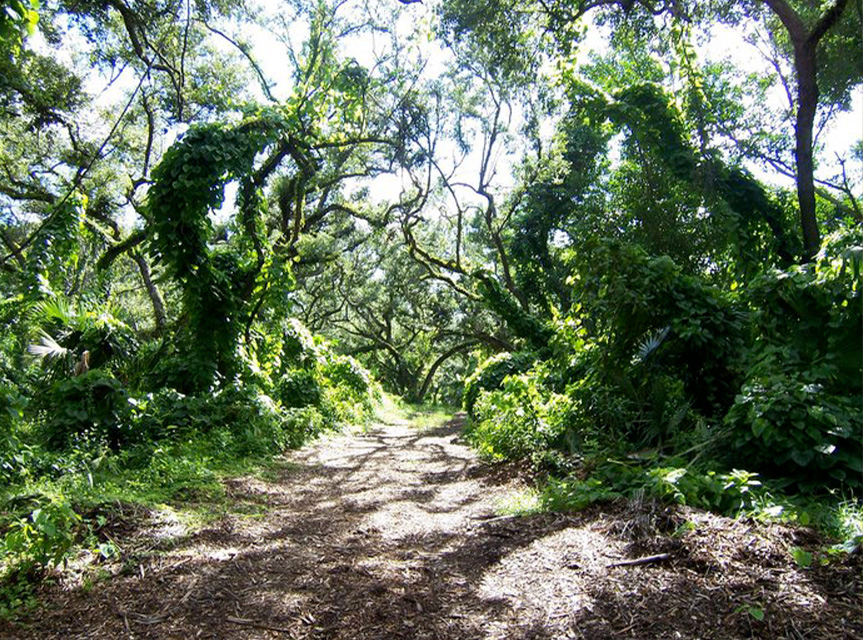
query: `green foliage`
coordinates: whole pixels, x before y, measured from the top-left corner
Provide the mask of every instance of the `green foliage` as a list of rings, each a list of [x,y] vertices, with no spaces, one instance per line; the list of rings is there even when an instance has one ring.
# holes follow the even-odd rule
[[[539,319],[520,306],[515,297],[500,284],[493,276],[479,270],[474,276],[478,283],[478,288],[489,308],[505,321],[515,335],[524,340],[530,349],[541,351],[546,348],[554,332]]]
[[[558,394],[546,394],[535,374],[519,375],[508,375],[503,379],[499,390],[481,391],[474,408],[476,424],[471,432],[471,437],[477,444],[481,454],[498,459],[511,459],[528,458],[532,455],[546,450],[561,437],[569,410],[568,397]],[[486,377],[480,380],[480,384],[490,380]]]
[[[791,547],[790,552],[796,564],[802,568],[808,568],[812,564],[813,554],[799,547]]]
[[[725,422],[733,429],[735,445],[743,455],[776,472],[794,476],[805,470],[808,478],[828,478],[857,484],[863,472],[863,417],[859,411],[863,390],[863,346],[858,336],[863,320],[860,273],[863,239],[858,230],[829,235],[814,263],[777,270],[769,270],[747,288],[747,300],[753,312],[755,341],[748,355],[747,375]]]
[[[31,0],[27,3],[23,0],[4,0],[0,6],[0,42],[9,55],[15,56],[19,52],[21,42],[26,35],[32,34],[38,21],[39,16],[36,10],[39,8],[38,0]]]
[[[336,422],[344,424],[366,424],[373,416],[375,407],[380,403],[382,391],[366,369],[352,357],[339,355],[327,350],[320,368],[326,391],[326,398]]]
[[[246,32],[227,3],[191,3],[186,20],[147,4],[68,3],[44,13],[45,54],[22,50],[20,40],[36,19],[34,2],[7,0],[0,11],[0,161],[3,210],[0,217],[0,421],[0,480],[12,506],[0,515],[9,561],[40,569],[59,562],[79,533],[80,502],[120,499],[178,504],[220,499],[219,473],[241,460],[273,455],[342,424],[369,422],[382,394],[373,374],[410,400],[456,398],[473,349],[511,349],[481,364],[463,386],[475,445],[490,459],[523,459],[554,475],[535,503],[558,509],[637,493],[734,514],[772,499],[758,483],[779,475],[801,486],[859,483],[863,448],[860,270],[863,240],[854,220],[855,169],[835,179],[841,204],[819,203],[822,229],[840,229],[812,264],[795,267],[794,197],[762,186],[738,164],[759,155],[793,170],[791,139],[746,112],[770,92],[772,79],[754,76],[738,87],[726,66],[699,67],[689,22],[657,20],[641,2],[608,5],[597,21],[615,27],[609,51],[584,64],[571,53],[585,28],[576,5],[446,0],[437,11],[458,60],[451,71],[433,82],[412,70],[414,41],[396,42],[369,69],[339,57],[340,39],[367,33],[396,33],[399,13],[380,25],[373,10],[359,25],[338,3],[294,3],[288,23],[309,30],[303,49],[291,50],[291,94],[283,99],[244,42],[236,46],[259,78],[270,107],[244,107],[246,76],[213,46],[218,23]],[[853,11],[847,9],[819,47],[820,84],[831,109],[847,106],[861,66],[834,62],[860,47]],[[123,68],[142,81],[134,90],[89,112],[88,83]],[[513,151],[532,148],[517,166],[518,186],[508,195],[494,179],[503,141]],[[693,20],[756,20],[770,14],[684,1]],[[790,52],[782,31],[766,22],[779,71]],[[368,188],[385,174],[399,176],[399,195]],[[473,164],[469,154],[482,154],[479,181],[455,176]],[[235,215],[220,209],[231,184],[238,185]],[[82,79],[64,59],[100,67]],[[506,127],[523,116],[525,140]],[[452,167],[444,157],[448,140],[458,146]],[[179,124],[189,129],[162,154]],[[551,141],[541,123],[561,122]],[[546,70],[556,74],[557,88],[543,85]],[[822,9],[800,7],[808,22]],[[142,229],[127,228],[137,213]]]
[[[29,319],[39,327],[39,341],[28,346],[28,352],[41,361],[50,378],[56,379],[68,376],[87,351],[89,368],[106,368],[118,372],[135,353],[138,347],[138,341],[134,332],[125,322],[114,316],[108,305],[94,304],[85,307],[86,301],[78,306],[60,295],[41,300],[29,309]]]
[[[800,468],[806,469],[808,477],[813,477],[825,472],[834,479],[857,484],[863,469],[860,446],[863,425],[857,397],[832,394],[817,382],[811,382],[811,373],[786,364],[790,350],[786,349],[779,352],[761,353],[762,359],[752,369],[725,421],[736,435],[735,446],[748,457],[754,457],[759,465],[792,476],[799,475]]]
[[[567,250],[560,238],[578,238],[595,231],[609,220],[603,205],[604,191],[601,187],[603,172],[609,169],[605,155],[607,151],[607,132],[585,124],[581,113],[571,112],[561,124],[548,158],[536,169],[541,171],[539,179],[524,186],[524,193],[517,192],[513,197],[518,203],[507,240],[508,255],[515,268],[514,277],[519,289],[534,308],[548,312],[555,308],[565,311],[569,310],[571,290],[566,283],[569,270],[564,260]]]
[[[558,388],[570,397],[572,406],[570,446],[628,448],[663,445],[686,439],[700,422],[722,418],[738,388],[745,344],[745,316],[738,311],[733,297],[699,278],[685,274],[669,257],[651,258],[640,248],[615,242],[598,243],[575,257],[572,280],[576,305],[569,317],[560,320],[555,345],[557,353]]]
[[[540,502],[545,510],[556,511],[576,511],[581,510],[595,503],[613,500],[622,496],[616,489],[608,487],[599,478],[589,478],[585,480],[573,479],[558,479],[551,477],[541,491]]]
[[[681,113],[668,93],[659,85],[652,83],[633,84],[618,91],[610,101],[580,81],[573,81],[571,90],[574,103],[600,121],[607,119],[619,127],[624,127],[637,144],[639,151],[668,171],[671,179],[690,186],[714,210],[712,215],[722,218],[727,231],[732,237],[731,244],[737,268],[749,276],[774,255],[784,263],[792,262],[800,244],[790,240],[783,210],[772,200],[768,191],[743,168],[726,164],[717,153],[706,149],[696,152],[690,141],[690,136]],[[676,203],[669,201],[664,207],[673,207]],[[664,189],[670,185],[653,185]]]
[[[507,376],[524,372],[532,366],[536,359],[534,354],[527,352],[521,352],[516,354],[506,353],[500,353],[484,361],[471,375],[465,382],[463,400],[463,405],[465,409],[472,418],[476,418],[475,405],[482,391],[492,391],[500,387]]]
[[[319,359],[319,352],[314,337],[308,329],[297,319],[290,319],[283,325],[281,335],[282,341],[279,362],[282,367],[292,366],[307,369],[314,368]]]
[[[93,369],[81,375],[57,381],[52,386],[43,403],[45,415],[42,433],[46,446],[55,450],[72,446],[98,446],[103,444],[115,451],[142,438],[146,435],[135,431],[130,420],[132,411],[129,394],[121,382],[103,369]]]
[[[613,242],[599,243],[573,257],[574,305],[572,313],[558,323],[553,357],[523,375],[510,375],[504,355],[481,367],[466,386],[476,400],[471,437],[481,453],[500,459],[529,459],[537,466],[567,475],[580,455],[643,457],[633,451],[647,446],[655,464],[605,462],[591,469],[586,480],[569,480],[572,505],[590,503],[591,488],[625,496],[641,490],[659,498],[731,514],[754,507],[764,494],[757,473],[796,478],[798,482],[855,484],[862,471],[863,424],[860,415],[861,354],[860,239],[857,231],[832,235],[814,263],[781,270],[771,269],[742,289],[735,283],[730,294],[700,277],[684,274],[668,257],[652,258],[639,248]],[[730,465],[732,471],[700,471],[661,457],[681,451],[708,453],[714,466]],[[753,472],[732,470],[744,462]]]
[[[370,396],[373,392],[373,381],[368,371],[353,357],[329,353],[322,368],[323,377],[334,387],[344,389],[345,393],[359,400]]]
[[[22,441],[16,433],[7,432],[0,435],[0,471],[0,482],[9,484],[27,479],[33,473],[37,456],[37,451],[33,446]]]
[[[169,149],[153,172],[154,184],[148,195],[147,209],[151,217],[151,252],[162,263],[167,276],[177,281],[183,289],[185,307],[189,317],[189,334],[185,343],[189,390],[205,390],[212,384],[217,373],[230,376],[235,372],[234,355],[245,317],[248,297],[260,268],[229,250],[216,251],[209,247],[214,232],[208,213],[222,205],[225,185],[230,180],[245,178],[251,171],[255,157],[272,141],[276,115],[267,113],[234,126],[204,125],[190,129],[182,140]],[[248,207],[260,206],[250,201]]]
[[[84,227],[84,218],[88,200],[86,196],[77,192],[69,192],[51,211],[48,216],[35,233],[32,250],[27,254],[27,266],[25,276],[25,294],[30,301],[37,301],[46,296],[52,296],[55,289],[63,290],[64,278],[76,269],[80,257],[81,237]]]
[[[329,428],[327,418],[315,407],[291,408],[284,412],[284,425],[283,432],[285,436],[283,443],[284,448],[298,448],[325,431]]]
[[[0,375],[0,484],[9,484],[16,481],[21,481],[31,475],[36,452],[35,448],[22,440],[20,431],[29,400],[14,383]]]
[[[370,419],[381,398],[381,390],[368,371],[352,357],[336,354],[330,345],[320,338],[316,339],[297,319],[286,322],[282,331],[282,349],[277,358],[280,370],[276,382],[276,396],[285,409],[310,407],[317,410],[331,426],[342,424],[364,424]]]
[[[591,460],[593,467],[591,475],[587,479],[573,478],[556,479],[552,477],[543,490],[543,501],[549,510],[579,510],[595,502],[624,497],[648,496],[666,502],[703,508],[723,514],[734,516],[753,508],[765,493],[757,474],[742,470],[733,470],[727,473],[719,473],[715,471],[701,471],[681,466],[656,466],[648,464],[610,459]]]
[[[682,467],[655,467],[646,471],[643,476],[644,488],[649,494],[662,499],[682,504],[699,507],[730,515],[734,515],[745,509],[750,508],[757,497],[761,483],[757,478],[758,474],[742,470],[734,470],[726,474],[717,474],[714,470],[701,473]]]
[[[12,563],[19,569],[28,570],[32,568],[38,569],[60,564],[74,543],[76,536],[76,528],[82,519],[65,501],[45,501],[31,512],[28,517],[13,522],[3,538],[2,549],[3,560],[7,563]]]
[[[284,408],[299,408],[309,406],[319,406],[323,397],[323,391],[320,378],[315,370],[299,369],[293,369],[285,372],[278,381],[278,398]]]

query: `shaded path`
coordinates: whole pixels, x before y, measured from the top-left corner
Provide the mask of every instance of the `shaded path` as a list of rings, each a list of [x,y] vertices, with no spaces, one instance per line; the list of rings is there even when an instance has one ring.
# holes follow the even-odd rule
[[[32,618],[30,629],[0,634],[3,638],[233,638],[625,638],[863,637],[859,611],[859,567],[825,574],[801,571],[790,565],[782,546],[799,534],[780,528],[768,533],[706,514],[630,504],[586,512],[576,516],[548,515],[519,519],[493,518],[494,501],[513,487],[477,462],[472,452],[458,441],[458,419],[440,428],[420,433],[404,424],[380,425],[367,435],[334,437],[289,456],[294,464],[269,481],[242,477],[228,484],[238,512],[146,559],[126,574],[91,588],[50,595],[52,604]],[[609,568],[611,561],[658,551],[671,553],[673,561],[652,566]],[[739,609],[748,605],[762,607],[768,614],[761,623]],[[670,536],[687,518],[692,524],[685,536]]]

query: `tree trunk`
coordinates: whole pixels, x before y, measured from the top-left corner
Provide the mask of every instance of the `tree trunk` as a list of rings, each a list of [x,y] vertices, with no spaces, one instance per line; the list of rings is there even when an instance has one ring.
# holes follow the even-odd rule
[[[479,341],[471,341],[465,343],[459,344],[443,353],[434,361],[426,375],[425,379],[417,397],[418,403],[423,401],[430,387],[437,370],[445,361],[457,353],[465,350],[471,347],[479,345]]]
[[[798,100],[795,127],[795,148],[797,175],[797,188],[805,261],[811,260],[820,248],[820,236],[817,222],[814,177],[813,144],[814,121],[818,105],[819,91],[817,83],[817,66],[816,57],[818,45],[826,33],[836,25],[846,8],[849,0],[836,0],[822,15],[811,30],[807,30],[803,21],[787,0],[762,0],[780,20],[787,31],[794,48],[794,63],[798,89]]]
[[[133,259],[137,264],[146,289],[152,303],[157,332],[161,334],[164,330],[167,324],[167,316],[163,299],[156,285],[152,279],[150,269],[144,257],[139,252],[135,251],[132,254]]]
[[[808,40],[804,42],[795,44],[795,62],[798,78],[798,105],[795,126],[797,181],[797,190],[803,241],[804,260],[811,260],[820,248],[820,236],[816,214],[816,203],[814,177],[813,144],[813,130],[819,94],[817,83],[816,45]]]

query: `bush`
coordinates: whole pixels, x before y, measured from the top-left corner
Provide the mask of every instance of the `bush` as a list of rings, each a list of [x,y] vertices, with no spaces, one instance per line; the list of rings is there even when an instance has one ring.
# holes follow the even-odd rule
[[[322,414],[314,407],[288,409],[284,414],[284,448],[298,448],[327,429],[327,422]]]
[[[105,444],[116,452],[122,447],[140,440],[142,435],[132,428],[130,396],[120,381],[103,369],[93,369],[83,374],[55,382],[50,389],[43,407],[45,418],[43,426],[43,436],[47,447],[56,450],[67,448],[75,444]]]
[[[766,494],[757,474],[742,470],[720,473],[712,470],[701,471],[680,466],[651,466],[628,461],[623,462],[606,458],[592,461],[593,473],[586,479],[576,478],[550,479],[542,491],[541,502],[548,508],[554,510],[579,510],[595,502],[624,497],[648,496],[662,501],[702,508],[734,517],[742,511],[753,508]]]
[[[668,257],[651,258],[637,247],[603,241],[576,257],[573,279],[577,302],[571,314],[557,322],[552,356],[529,371],[530,356],[502,354],[485,362],[466,383],[465,404],[474,420],[471,438],[482,453],[494,458],[528,459],[538,466],[565,474],[576,454],[628,460],[633,452],[648,446],[656,460],[665,460],[652,469],[628,464],[604,464],[571,489],[577,500],[606,490],[623,494],[641,489],[659,497],[724,512],[746,507],[757,484],[750,473],[724,470],[745,466],[756,472],[822,486],[826,482],[859,485],[863,476],[863,404],[861,327],[863,323],[860,278],[863,262],[863,230],[830,235],[814,263],[766,271],[744,288],[734,284],[727,293],[704,278],[684,274]],[[685,468],[675,456],[696,451],[719,471],[701,472]]]
[[[620,387],[643,380],[646,374],[662,373],[682,381],[686,395],[698,411],[706,415],[721,417],[729,407],[740,384],[746,341],[746,317],[733,294],[725,292],[701,278],[685,274],[668,256],[651,257],[640,247],[610,241],[599,243],[578,255],[574,263],[578,302],[577,313],[565,320],[585,329],[578,338],[600,345],[602,350],[594,355],[602,382],[617,382]]]
[[[463,400],[463,406],[472,419],[476,418],[474,407],[479,396],[482,391],[492,391],[499,388],[507,376],[526,372],[536,360],[536,356],[530,352],[501,353],[485,360],[465,382]]]
[[[318,347],[314,337],[308,329],[297,319],[291,319],[284,323],[282,334],[282,350],[280,355],[281,366],[285,369],[297,367],[309,369],[315,367],[319,360],[320,355]]]
[[[771,269],[752,283],[745,294],[753,316],[753,345],[748,354],[746,378],[724,422],[731,428],[738,457],[755,461],[759,467],[778,474],[802,479],[860,484],[863,471],[863,415],[860,410],[863,399],[863,346],[860,339],[860,328],[863,324],[860,277],[863,254],[863,231],[855,230],[829,235],[814,263],[791,267],[785,270]]]
[[[767,469],[784,476],[813,479],[820,476],[859,485],[863,467],[863,416],[860,409],[860,396],[836,394],[810,369],[802,369],[788,363],[788,349],[762,352],[762,360],[751,369],[740,394],[726,417],[726,424],[732,429],[734,447],[757,468]]]
[[[323,398],[323,391],[320,379],[315,370],[299,369],[292,369],[287,371],[282,375],[277,384],[278,398],[284,408],[297,408],[309,406],[320,406]]]
[[[505,377],[500,390],[481,392],[475,407],[476,421],[470,435],[483,455],[499,459],[531,459],[536,463],[548,449],[560,442],[568,427],[568,418],[570,411],[569,399],[565,395],[550,393],[542,386],[541,375],[533,371],[526,374]]]
[[[375,406],[379,405],[382,395],[382,391],[369,372],[352,357],[326,352],[320,368],[326,388],[326,408],[337,422],[349,424],[365,424],[373,415]]]
[[[18,430],[23,418],[28,401],[14,384],[0,376],[0,480],[4,483],[10,483],[14,481],[21,481],[31,473],[31,465],[34,453],[33,448],[22,442],[19,436]]]
[[[6,560],[20,569],[43,568],[59,564],[75,542],[76,528],[81,519],[68,503],[62,501],[46,501],[31,512],[29,516],[13,522],[3,539],[2,550]]]

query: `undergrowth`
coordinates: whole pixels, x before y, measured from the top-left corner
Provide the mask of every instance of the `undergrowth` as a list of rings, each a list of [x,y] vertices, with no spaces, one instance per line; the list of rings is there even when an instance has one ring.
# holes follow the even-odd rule
[[[327,432],[370,422],[382,397],[380,387],[356,360],[334,353],[329,345],[296,322],[288,321],[231,381],[222,380],[206,391],[188,395],[161,381],[148,391],[163,362],[140,376],[141,360],[150,357],[146,350],[114,369],[107,359],[102,366],[70,377],[63,363],[46,362],[47,375],[36,379],[43,391],[39,396],[18,399],[15,382],[0,377],[7,412],[0,415],[0,596],[0,616],[11,617],[32,601],[33,588],[84,549],[103,559],[111,553],[110,540],[101,535],[102,521],[131,506],[172,516],[186,529],[201,525],[231,509],[222,480],[229,476],[276,473],[283,464],[277,456]]]
[[[64,567],[69,560],[85,551],[95,560],[95,566],[117,554],[111,539],[100,534],[105,522],[113,519],[117,513],[137,508],[149,513],[167,515],[176,520],[183,535],[235,509],[225,491],[224,478],[248,475],[272,477],[285,470],[285,463],[277,457],[280,449],[248,451],[232,443],[223,432],[191,436],[180,441],[163,441],[151,450],[116,453],[75,451],[74,460],[56,455],[54,466],[60,473],[39,476],[17,485],[7,485],[0,497],[3,506],[0,512],[0,603],[0,617],[13,618],[34,604],[35,587],[44,579]]]
[[[578,509],[595,502],[642,494],[723,514],[814,525],[849,549],[860,546],[860,491],[863,486],[863,422],[861,384],[861,233],[855,228],[827,236],[819,253],[810,264],[763,268],[757,275],[726,288],[721,281],[687,272],[667,256],[653,256],[640,247],[615,240],[590,242],[570,256],[572,294],[577,303],[551,323],[553,335],[541,350],[534,340],[517,353],[496,355],[480,365],[467,381],[463,402],[471,417],[467,438],[487,460],[524,460],[549,478],[527,509]]]
[[[757,521],[813,527],[833,542],[826,550],[829,555],[859,552],[863,546],[863,503],[857,495],[834,490],[817,493],[786,493],[781,482],[762,480],[758,474],[742,470],[721,473],[691,469],[684,466],[662,466],[658,463],[623,461],[606,458],[602,460],[592,460],[577,474],[564,477],[547,476],[535,487],[523,488],[511,493],[497,502],[496,511],[503,515],[528,516],[540,513],[579,511],[591,505],[623,499],[650,497],[666,503],[699,508],[732,518],[750,518]]]

